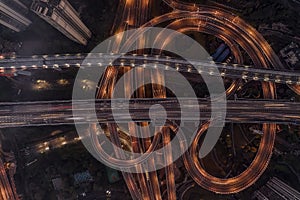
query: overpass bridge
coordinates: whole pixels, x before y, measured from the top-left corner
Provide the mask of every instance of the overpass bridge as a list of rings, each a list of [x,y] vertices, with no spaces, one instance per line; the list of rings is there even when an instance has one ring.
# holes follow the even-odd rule
[[[166,56],[154,55],[139,55],[133,54],[129,55],[123,54],[118,54],[90,53],[92,54],[60,55],[48,56],[50,55],[14,58],[0,60],[0,75],[4,76],[13,74],[17,75],[23,71],[41,69],[56,69],[61,70],[72,67],[79,68],[92,68],[112,66],[121,67],[126,66],[147,68],[150,69],[160,69],[166,71],[175,70],[181,72],[213,76],[220,76],[235,79],[239,79],[259,81],[281,83],[291,85],[300,85],[300,72],[296,71],[269,69],[267,68],[263,69],[252,66],[233,64],[231,65],[227,63],[216,63],[208,60],[198,61],[192,60],[188,61],[176,58]]]
[[[214,107],[212,113],[211,100],[185,98],[181,99],[171,98],[165,99],[114,99],[92,100],[55,101],[33,102],[9,102],[0,104],[0,128],[15,127],[41,126],[64,125],[70,125],[76,123],[80,124],[101,123],[113,123],[116,121],[122,123],[133,122],[157,121],[166,120],[163,112],[167,112],[167,121],[198,122],[199,118],[198,113],[200,113],[200,120],[204,121],[215,120],[219,120],[223,117],[226,122],[243,123],[266,123],[289,124],[300,124],[300,103],[296,102],[286,102],[274,100],[228,100],[226,105],[220,104]],[[157,109],[151,107],[158,104],[163,106],[165,110]],[[152,108],[151,116],[149,116],[149,112]],[[95,111],[97,118],[93,118]],[[225,108],[226,113],[223,112]]]

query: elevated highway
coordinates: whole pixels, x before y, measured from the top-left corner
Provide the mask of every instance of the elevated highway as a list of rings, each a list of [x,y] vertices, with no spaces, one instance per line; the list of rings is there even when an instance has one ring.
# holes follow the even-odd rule
[[[243,123],[261,123],[300,124],[300,103],[290,102],[284,102],[272,100],[258,100],[256,101],[242,100],[235,101],[229,100],[226,105],[221,105],[213,110],[218,114],[215,116],[211,116],[211,112],[210,101],[203,99],[197,99],[199,105],[195,104],[195,100],[187,98],[185,99],[180,99],[180,105],[178,99],[167,98],[165,99],[138,99],[124,100],[120,99],[114,100],[109,99],[95,100],[57,101],[4,103],[0,103],[0,128],[13,127],[38,126],[65,125],[77,123],[81,124],[100,123],[112,123],[119,122],[123,123],[132,122],[149,122],[152,120],[166,120],[162,118],[164,112],[161,110],[157,110],[149,116],[149,110],[152,106],[157,104],[162,105],[167,113],[168,120],[173,121],[178,121],[189,122],[198,120],[197,113],[200,113],[200,119],[204,121],[217,120],[221,116],[226,116],[226,122]],[[218,112],[223,106],[227,106],[227,113]],[[98,119],[92,119],[92,113],[96,111]],[[73,115],[73,111],[76,111],[77,115]],[[130,111],[128,114],[128,108]]]
[[[232,65],[225,63],[216,63],[212,61],[187,61],[176,58],[156,55],[142,55],[106,54],[101,53],[97,54],[93,53],[93,54],[61,55],[47,56],[49,55],[19,58],[15,58],[0,60],[0,75],[3,76],[13,74],[17,75],[24,70],[51,69],[63,70],[71,67],[78,68],[94,68],[111,66],[122,67],[126,66],[153,69],[158,68],[165,71],[174,70],[181,72],[214,76],[228,77],[234,79],[239,79],[269,82],[281,83],[295,86],[300,85],[300,72],[294,71],[270,69],[268,68],[263,69],[252,66],[233,64]],[[192,66],[197,66],[197,70]]]

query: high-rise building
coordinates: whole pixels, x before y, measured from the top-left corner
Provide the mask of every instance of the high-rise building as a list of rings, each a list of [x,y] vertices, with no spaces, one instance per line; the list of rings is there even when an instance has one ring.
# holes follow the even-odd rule
[[[14,175],[16,172],[15,156],[11,153],[6,153],[2,151],[1,146],[0,148],[0,199],[3,200],[18,200],[19,198],[16,189],[14,179]],[[5,163],[3,160],[3,156],[6,161]]]
[[[279,200],[283,199],[292,200],[300,199],[300,192],[291,187],[282,181],[275,177],[272,178],[272,179],[267,182],[267,184],[255,192],[252,199],[263,200]]]
[[[24,17],[28,11],[27,7],[18,0],[0,0],[0,24],[1,24],[17,32],[19,32],[23,30],[32,23],[31,22],[28,18]]]
[[[72,40],[78,43],[85,45],[87,44],[88,40],[91,36],[91,32],[85,25],[81,20],[78,13],[67,0],[34,0],[30,9],[34,12],[39,16],[57,29],[66,36]]]

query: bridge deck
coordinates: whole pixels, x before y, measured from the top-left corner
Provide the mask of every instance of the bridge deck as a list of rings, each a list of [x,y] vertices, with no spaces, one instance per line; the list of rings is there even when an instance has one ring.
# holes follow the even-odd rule
[[[167,120],[181,120],[186,122],[199,121],[199,112],[200,114],[200,120],[221,119],[223,116],[227,122],[242,123],[263,123],[300,124],[300,103],[292,102],[283,102],[272,100],[266,100],[246,101],[248,100],[227,101],[227,106],[221,103],[216,105],[213,109],[214,113],[212,117],[211,101],[203,99],[178,99],[168,98],[166,99],[138,99],[124,100],[120,99],[110,100],[86,100],[66,101],[32,102],[4,103],[0,103],[0,128],[11,127],[37,126],[60,125],[65,124],[65,125],[77,123],[84,124],[99,122],[123,122],[136,121],[134,122],[157,120],[163,120],[164,113],[160,110],[155,110],[149,118],[149,110],[153,105],[158,104],[162,105],[167,112]]]
[[[50,56],[42,56],[24,57],[0,60],[0,75],[10,74],[13,73],[18,74],[18,72],[25,70],[53,68],[58,68],[62,69],[72,67],[82,68],[91,67],[105,67],[111,65],[121,67],[126,66],[150,68],[157,67],[163,70],[175,70],[181,72],[195,73],[204,75],[229,77],[235,79],[242,79],[258,81],[269,81],[279,83],[285,83],[291,85],[300,85],[300,72],[295,71],[267,69],[258,69],[251,66],[245,66],[234,64],[230,65],[226,63],[215,63],[212,61],[192,61],[194,60],[186,61],[175,58],[156,56],[146,56],[130,55],[93,53],[95,54],[62,55]]]

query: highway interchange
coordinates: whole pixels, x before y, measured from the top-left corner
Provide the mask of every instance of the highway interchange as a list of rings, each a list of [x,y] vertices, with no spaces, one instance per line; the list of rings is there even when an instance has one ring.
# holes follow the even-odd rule
[[[144,153],[154,151],[157,143],[162,136],[162,146],[169,144],[171,140],[170,131],[176,133],[177,127],[176,123],[168,123],[179,121],[187,122],[197,120],[195,113],[200,113],[201,125],[192,144],[182,157],[186,170],[194,181],[202,187],[213,192],[223,194],[230,194],[239,192],[249,187],[260,177],[267,167],[271,158],[276,134],[276,124],[300,124],[300,104],[296,102],[284,102],[276,99],[276,84],[287,84],[296,94],[300,95],[300,72],[288,72],[265,39],[252,27],[239,17],[223,9],[215,7],[185,3],[175,0],[163,0],[173,11],[149,20],[149,11],[152,1],[120,0],[117,16],[112,29],[112,34],[139,27],[154,27],[163,25],[167,28],[183,33],[192,32],[199,32],[212,35],[224,41],[230,48],[235,59],[234,64],[228,63],[216,63],[198,60],[190,63],[179,59],[157,55],[144,55],[144,51],[136,54],[120,54],[119,50],[122,39],[126,38],[125,49],[132,44],[141,31],[129,38],[125,35],[112,45],[112,53],[104,54],[94,54],[62,55],[25,58],[14,58],[1,60],[0,74],[4,76],[21,75],[23,71],[38,69],[55,69],[60,70],[71,67],[85,68],[90,67],[105,67],[105,72],[100,82],[96,96],[96,100],[83,100],[40,102],[9,102],[0,104],[0,127],[46,126],[78,123],[92,125],[90,136],[97,140],[95,124],[99,123],[107,126],[107,134],[113,143],[121,148],[121,138],[133,152]],[[241,123],[256,123],[263,124],[262,130],[263,134],[258,152],[250,166],[243,172],[235,177],[227,178],[214,177],[207,172],[200,163],[198,152],[200,138],[208,128],[210,123],[218,119],[211,115],[211,99],[197,99],[197,105],[193,99],[184,99],[179,107],[177,100],[167,97],[164,86],[169,69],[181,72],[194,74],[217,75],[233,80],[225,95],[229,98],[243,85],[243,80],[261,82],[264,100],[239,99],[233,100],[227,100],[226,111],[226,122]],[[170,164],[165,168],[166,182],[161,181],[156,171],[137,174],[122,172],[133,199],[168,199],[172,200],[176,199],[176,188],[174,174],[175,164]],[[163,106],[167,113],[167,122],[160,133],[155,133],[154,139],[150,137],[151,133],[137,131],[134,125],[147,126],[150,120],[164,120],[164,113],[157,109],[154,115],[149,116],[149,108],[158,103]],[[124,81],[124,88],[126,99],[111,99],[120,72],[125,73],[136,67],[135,77],[128,76]],[[152,81],[161,84],[152,85],[152,99],[147,96],[146,87],[139,88],[134,98],[130,99],[134,91],[132,85],[136,78],[143,83],[147,77],[151,77]],[[243,66],[244,62],[241,49],[247,53],[253,62],[253,66]],[[162,50],[172,38],[171,34],[168,39],[161,41],[158,35],[157,40]],[[117,126],[116,121],[128,123],[129,133]],[[166,149],[165,162],[170,163],[172,159],[171,149]],[[106,154],[100,144],[95,142],[93,147],[101,154]],[[124,162],[125,158],[120,151],[115,151],[118,158],[115,162]],[[161,63],[168,68],[160,69],[154,68]],[[97,111],[97,119],[91,118],[91,112]],[[142,37],[138,44],[141,48],[145,42]],[[130,116],[127,112],[126,101],[129,101]],[[192,65],[201,66],[201,71],[195,70]],[[155,159],[149,158],[149,163],[154,165]],[[81,63],[87,56],[89,63]],[[136,139],[142,134],[145,139]],[[187,115],[182,114],[183,109],[187,111]],[[135,169],[139,170],[141,166],[137,164]],[[112,110],[116,111],[117,115],[112,115]],[[115,107],[110,107],[113,100]],[[135,160],[128,160],[129,165]],[[191,183],[185,186],[190,189]]]
[[[170,22],[166,27],[182,32],[195,31],[207,33],[218,37],[227,43],[230,47],[235,57],[238,64],[242,64],[243,62],[241,54],[237,46],[239,46],[245,50],[252,60],[256,68],[270,68],[283,70],[284,67],[270,46],[257,31],[246,23],[239,17],[220,9],[214,7],[200,6],[192,4],[186,4],[176,1],[164,1],[169,4],[174,10],[174,11],[155,18],[144,24],[142,27],[151,27]],[[201,166],[195,150],[198,145],[198,139],[194,142],[184,157],[184,164],[194,181],[204,188],[217,193],[225,194],[236,193],[249,187],[257,180],[267,167],[272,154],[276,131],[276,124],[263,124],[263,131],[264,133],[259,150],[251,165],[243,172],[239,175],[235,177],[227,179],[222,179],[209,175]],[[154,187],[157,183],[157,176],[154,174],[152,179],[149,180],[150,186],[146,186],[145,177],[139,176],[139,187],[129,187],[135,195],[140,195],[135,191],[141,189],[142,198],[147,199],[158,199],[167,198],[160,195],[160,190]],[[264,74],[262,78],[252,77],[253,80],[263,80],[262,86],[264,98],[268,99],[272,99],[276,98],[275,83],[268,82],[269,76]],[[167,179],[166,186],[168,199],[176,199],[173,192],[175,184],[171,177],[174,177],[173,165],[166,168]],[[239,88],[241,82],[237,80],[232,82],[232,86],[227,89],[226,94],[229,96],[235,93],[236,89]],[[199,138],[208,127],[207,123],[202,125],[197,136]],[[299,95],[299,85],[296,84],[289,86]],[[138,33],[127,40],[128,47],[137,35],[142,33]],[[166,45],[166,41],[173,39],[168,38],[161,41],[161,46]],[[249,73],[245,73],[241,78],[247,79]],[[277,78],[273,81],[278,83],[283,81]],[[132,183],[132,176],[127,179]],[[110,133],[117,136],[117,132]],[[290,80],[285,80],[286,83],[290,83]],[[171,154],[166,158],[171,159]],[[132,196],[138,199],[140,196]],[[162,93],[161,97],[165,96]]]

